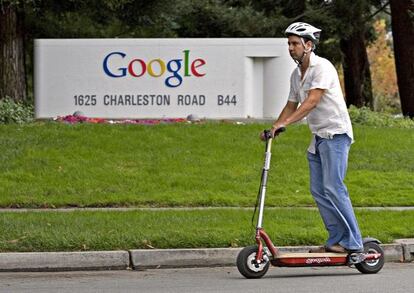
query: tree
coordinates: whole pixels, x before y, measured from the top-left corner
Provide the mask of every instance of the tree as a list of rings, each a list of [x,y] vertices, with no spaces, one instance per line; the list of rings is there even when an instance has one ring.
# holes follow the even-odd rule
[[[282,35],[279,28],[286,25],[280,24],[287,19],[280,17],[279,11],[274,5],[269,9],[265,9],[261,0],[256,1],[238,0],[191,0],[193,1],[184,0],[178,1],[174,24],[175,24],[174,30],[178,37],[273,37]],[[275,12],[279,17],[274,17]]]
[[[367,49],[372,77],[373,92],[375,97],[374,110],[377,111],[383,111],[387,112],[400,113],[401,109],[398,93],[398,89],[395,68],[395,60],[392,49],[391,40],[387,37],[386,22],[384,18],[375,20],[374,27],[377,38]]]
[[[22,5],[17,1],[5,1],[1,0],[0,3],[0,98],[9,97],[17,101],[26,100],[26,81],[24,45],[24,31]]]
[[[26,88],[24,58],[24,48],[26,44],[27,70],[31,74],[32,38],[79,38],[102,37],[283,37],[283,31],[292,21],[307,21],[323,28],[322,45],[317,49],[336,62],[340,46],[343,53],[343,66],[345,74],[345,93],[348,104],[372,106],[371,82],[365,47],[367,43],[366,33],[371,23],[366,24],[366,16],[369,12],[368,2],[381,0],[355,0],[351,2],[343,0],[225,0],[179,0],[175,1],[159,0],[146,1],[126,0],[63,0],[59,1],[47,0],[0,0],[1,5],[0,24],[1,52],[9,52],[9,55],[0,55],[0,98],[7,95],[17,99],[25,99]],[[9,22],[14,19],[14,24],[6,25],[6,18]],[[14,50],[7,44],[15,44]],[[11,51],[15,54],[11,59]]]
[[[371,75],[366,47],[368,44],[368,37],[367,39],[368,28],[371,27],[371,22],[367,20],[367,16],[370,12],[371,7],[369,2],[365,0],[355,0],[351,2],[344,0],[334,0],[330,5],[332,17],[337,20],[335,27],[337,36],[339,40],[340,49],[343,55],[343,59],[342,63],[343,67],[345,90],[345,96],[347,105],[354,105],[357,107],[367,106],[373,109],[373,100],[371,79]]]
[[[413,49],[414,45],[414,0],[391,0],[390,3],[392,19],[392,27],[397,76],[402,110],[404,116],[412,118],[414,117],[414,55]]]

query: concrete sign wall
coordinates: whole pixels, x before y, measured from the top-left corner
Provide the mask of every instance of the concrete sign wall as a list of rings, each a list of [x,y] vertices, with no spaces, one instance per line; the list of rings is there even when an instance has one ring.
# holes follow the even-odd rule
[[[37,118],[48,118],[71,114],[76,111],[80,111],[89,117],[112,118],[184,118],[190,114],[212,119],[233,118],[276,118],[287,101],[290,74],[295,65],[288,53],[286,39],[49,39],[37,39],[35,43],[35,109]]]

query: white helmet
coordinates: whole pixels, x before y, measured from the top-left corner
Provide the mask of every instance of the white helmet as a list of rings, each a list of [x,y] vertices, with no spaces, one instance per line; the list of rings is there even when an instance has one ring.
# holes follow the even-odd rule
[[[309,24],[302,22],[296,22],[289,25],[289,26],[285,31],[285,35],[297,35],[297,36],[311,40],[314,44],[318,44],[321,30]]]

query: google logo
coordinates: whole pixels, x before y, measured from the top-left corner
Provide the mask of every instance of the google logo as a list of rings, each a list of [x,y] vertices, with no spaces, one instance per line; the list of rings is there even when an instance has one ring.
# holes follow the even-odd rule
[[[155,78],[162,77],[167,72],[171,75],[167,75],[165,81],[165,85],[172,88],[180,86],[183,81],[183,77],[187,77],[194,76],[198,78],[207,75],[204,73],[200,72],[201,68],[206,64],[206,60],[199,58],[195,59],[190,62],[190,50],[183,50],[184,55],[182,59],[172,59],[167,62],[160,58],[153,59],[149,61],[137,58],[135,58],[129,61],[125,62],[125,66],[114,68],[110,66],[112,60],[117,59],[124,59],[128,56],[122,52],[112,52],[106,55],[103,61],[103,69],[106,74],[107,75],[114,78],[122,78],[127,76],[128,74],[134,78],[138,78],[148,73],[148,75]],[[182,68],[184,72],[182,73]]]

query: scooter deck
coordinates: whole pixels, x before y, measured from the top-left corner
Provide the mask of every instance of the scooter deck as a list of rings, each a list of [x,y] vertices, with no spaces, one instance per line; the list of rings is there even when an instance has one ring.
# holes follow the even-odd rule
[[[330,257],[347,257],[348,253],[335,253],[327,252],[325,253],[281,253],[276,257],[279,258],[311,258]]]
[[[308,266],[330,266],[343,265],[347,263],[348,255],[347,253],[282,253],[271,259],[271,263],[275,266],[285,266],[289,267]]]

